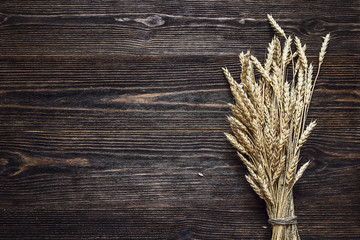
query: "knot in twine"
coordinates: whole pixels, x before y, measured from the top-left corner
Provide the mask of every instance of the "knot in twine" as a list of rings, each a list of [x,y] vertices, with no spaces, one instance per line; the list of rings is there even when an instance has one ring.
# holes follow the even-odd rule
[[[280,218],[274,219],[270,219],[268,220],[269,224],[274,225],[296,225],[297,223],[297,216],[294,216],[290,217]]]

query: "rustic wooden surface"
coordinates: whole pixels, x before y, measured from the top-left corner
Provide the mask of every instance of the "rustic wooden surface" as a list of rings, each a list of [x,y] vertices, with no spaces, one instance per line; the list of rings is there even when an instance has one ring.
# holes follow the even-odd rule
[[[0,8],[0,239],[269,239],[271,231],[268,225],[263,202],[253,193],[244,178],[245,169],[237,159],[234,149],[225,140],[223,132],[230,130],[225,116],[230,113],[225,103],[232,101],[228,86],[220,67],[227,66],[235,75],[239,73],[237,54],[248,49],[262,59],[273,32],[266,21],[266,14],[271,13],[288,33],[294,33],[307,43],[311,60],[315,62],[324,35],[330,31],[332,38],[327,55],[314,95],[309,118],[318,120],[318,125],[301,153],[303,161],[310,159],[312,164],[295,188],[295,201],[301,239],[357,239],[360,235],[360,201],[359,62],[360,13],[359,1],[133,1],[98,0],[70,1],[61,0],[37,1],[1,0]]]

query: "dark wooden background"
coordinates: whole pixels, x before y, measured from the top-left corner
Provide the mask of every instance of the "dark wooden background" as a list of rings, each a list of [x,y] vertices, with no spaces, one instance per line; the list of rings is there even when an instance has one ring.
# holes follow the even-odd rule
[[[239,73],[238,54],[249,49],[262,60],[265,55],[265,49],[273,34],[265,17],[270,12],[288,33],[297,35],[307,44],[310,60],[316,62],[323,36],[330,31],[332,38],[324,65],[314,93],[309,119],[318,119],[318,125],[301,153],[303,161],[312,160],[312,164],[295,188],[296,213],[302,239],[360,239],[360,200],[359,61],[360,13],[359,1],[186,1],[46,0],[1,0],[0,6],[0,239],[269,239],[271,234],[263,202],[258,198],[245,181],[245,169],[237,159],[235,151],[225,139],[222,132],[230,130],[225,116],[230,113],[226,103],[233,101],[228,86],[220,68],[227,65],[236,77]]]

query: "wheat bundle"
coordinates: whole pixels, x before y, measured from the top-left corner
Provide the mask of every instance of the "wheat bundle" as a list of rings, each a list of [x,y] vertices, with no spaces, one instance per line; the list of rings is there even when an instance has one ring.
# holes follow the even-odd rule
[[[227,68],[223,68],[224,74],[230,84],[230,88],[235,100],[234,104],[229,104],[233,115],[228,118],[233,134],[225,133],[226,137],[236,149],[239,157],[248,170],[246,179],[255,192],[265,201],[270,224],[272,225],[272,240],[300,239],[297,228],[293,199],[293,186],[303,174],[310,162],[298,167],[300,159],[300,149],[303,145],[316,125],[316,121],[312,121],[306,126],[306,119],[315,83],[318,77],[320,68],[323,62],[330,37],[329,33],[324,39],[320,52],[316,75],[313,80],[313,64],[309,63],[305,54],[306,45],[302,45],[299,38],[287,36],[283,30],[276,22],[270,14],[268,19],[273,28],[284,40],[283,45],[276,35],[269,44],[267,56],[263,66],[257,58],[248,52],[240,54],[241,72],[240,83],[234,80]],[[256,78],[255,70],[259,73],[260,77]],[[295,45],[293,50],[293,41]]]

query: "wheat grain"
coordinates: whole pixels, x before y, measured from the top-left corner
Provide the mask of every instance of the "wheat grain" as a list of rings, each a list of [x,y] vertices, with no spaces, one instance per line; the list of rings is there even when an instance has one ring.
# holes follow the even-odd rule
[[[259,179],[258,177],[259,184],[268,202],[272,205],[274,205],[274,201],[271,193],[269,188],[268,181],[267,176],[266,178],[266,173],[262,164],[259,164],[258,167],[258,172],[257,170],[258,175]]]
[[[291,51],[290,47],[292,42],[292,38],[290,37],[289,36],[286,40],[283,51],[282,56],[282,66],[285,67],[286,67],[289,54],[290,54],[290,49]]]
[[[280,66],[281,62],[282,54],[281,43],[279,39],[279,38],[276,37],[275,40],[275,54],[273,64],[274,65]]]
[[[246,152],[253,156],[256,155],[254,145],[250,138],[243,132],[239,130],[236,130],[234,133],[235,136],[240,144],[245,148]]]
[[[292,182],[295,175],[296,171],[299,161],[299,155],[295,155],[289,162],[289,166],[286,171],[286,185],[289,189],[291,185],[292,187]]]
[[[310,161],[307,162],[301,166],[299,170],[297,172],[294,179],[294,183],[292,184],[295,184],[301,177],[307,168],[310,164]]]
[[[311,63],[309,66],[307,75],[305,83],[305,94],[304,99],[305,106],[308,106],[310,104],[312,89],[312,82],[313,66]]]
[[[275,36],[272,41],[269,44],[268,49],[267,47],[268,53],[264,68],[267,74],[269,74],[271,69],[271,66],[273,61],[275,49]]]
[[[303,68],[306,69],[307,69],[308,64],[307,59],[305,53],[305,51],[301,44],[300,39],[297,37],[295,37],[295,44],[297,48],[297,50],[299,53],[300,60],[303,65]]]
[[[270,84],[272,81],[270,77],[263,67],[259,61],[255,56],[251,56],[251,59],[258,70],[267,82],[268,83]]]
[[[239,58],[241,66],[241,82],[247,81],[246,80],[247,74],[247,70],[250,59],[250,53],[248,50],[246,54],[245,54],[242,52],[240,53]]]
[[[233,115],[240,121],[252,132],[256,131],[255,127],[252,123],[252,119],[251,119],[249,111],[246,108],[243,102],[240,106],[238,105],[231,104],[229,103],[228,105],[232,111]]]
[[[273,175],[272,183],[274,186],[276,182],[281,175],[285,167],[286,161],[286,157],[284,154],[280,159],[279,163]]]
[[[249,133],[249,129],[240,121],[236,118],[232,116],[229,116],[227,117],[231,127],[233,131],[238,130],[239,130]]]
[[[252,188],[258,196],[264,200],[266,199],[260,188],[255,182],[251,176],[247,175],[245,175],[245,177],[247,181]]]
[[[237,152],[237,154],[247,168],[249,172],[253,172],[256,171],[256,167],[252,164],[254,163],[252,163],[244,157],[244,155],[239,152]]]
[[[269,21],[272,26],[282,37],[286,38],[285,32],[284,31],[277,23],[272,16],[273,15],[267,14],[267,17]]]
[[[236,137],[233,136],[233,135],[226,133],[225,132],[226,137],[228,140],[233,146],[234,147],[241,153],[244,154],[248,154],[248,152],[246,152],[245,148],[237,141]]]
[[[296,150],[295,152],[299,151],[300,149],[303,145],[316,125],[316,121],[312,121],[307,127],[303,133],[301,134],[297,147],[296,145]]]
[[[324,41],[323,41],[319,56],[319,64],[320,66],[323,62],[326,52],[326,50],[328,46],[328,44],[330,40],[330,34],[328,34],[324,37]]]

